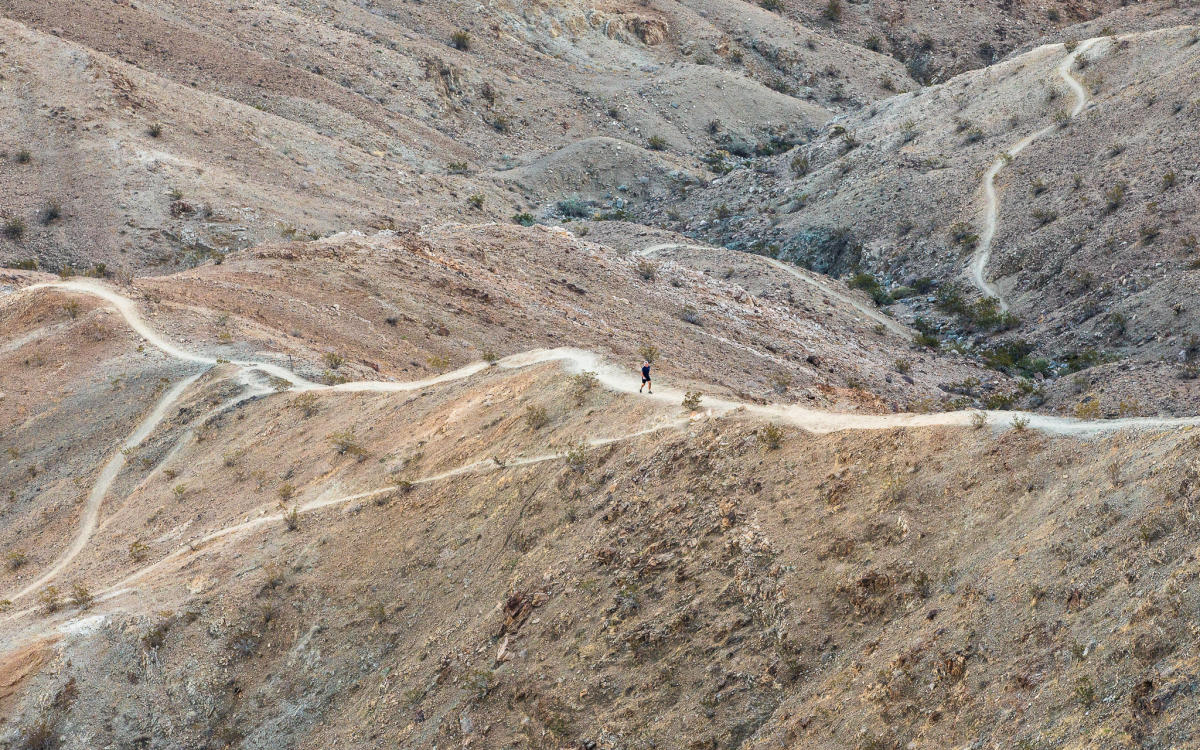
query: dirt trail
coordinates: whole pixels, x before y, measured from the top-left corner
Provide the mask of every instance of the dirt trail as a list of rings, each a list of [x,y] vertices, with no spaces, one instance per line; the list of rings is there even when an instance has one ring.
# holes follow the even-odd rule
[[[979,242],[968,269],[968,274],[973,284],[986,296],[996,299],[999,303],[1001,311],[1007,311],[1008,305],[994,285],[985,279],[986,268],[990,260],[992,246],[998,226],[999,200],[995,183],[996,177],[1012,160],[1031,144],[1057,128],[1058,124],[1051,124],[1019,140],[998,157],[984,175],[982,187],[984,195],[984,220]],[[1070,52],[1056,68],[1056,72],[1076,97],[1076,104],[1068,116],[1073,119],[1084,110],[1089,100],[1086,90],[1071,72],[1079,56],[1086,52],[1103,38],[1094,38],[1082,42]],[[1053,49],[1066,48],[1061,44],[1040,46],[1029,54],[1034,54]]]
[[[86,500],[81,521],[71,545],[64,551],[50,568],[19,590],[7,597],[12,602],[39,589],[51,581],[71,563],[85,547],[97,526],[100,507],[109,489],[126,462],[125,455],[127,451],[137,448],[153,431],[166,415],[168,410],[201,375],[197,374],[181,380],[160,399],[153,409],[108,461],[94,483]]]
[[[750,404],[727,399],[705,397],[703,404],[710,417],[737,413],[767,419],[820,434],[844,430],[883,430],[907,427],[968,426],[980,421],[997,426],[1012,424],[1056,434],[1086,435],[1130,429],[1162,429],[1200,425],[1200,417],[1162,418],[1138,418],[1086,421],[1031,413],[1004,411],[965,411],[922,414],[858,414],[817,410],[789,404]],[[98,523],[99,508],[108,490],[125,463],[124,450],[137,447],[158,425],[170,407],[201,374],[182,379],[166,394],[104,467],[89,493],[82,520],[71,545],[48,570],[7,598],[16,601],[50,582],[70,564],[86,546]],[[595,352],[564,347],[552,349],[539,349],[511,355],[496,362],[498,368],[514,369],[554,362],[571,372],[592,371],[603,388],[673,406],[680,405],[686,390],[661,386],[652,394],[638,394],[636,372],[614,365]],[[256,370],[285,378],[300,390],[385,393],[414,390],[470,377],[492,365],[481,361],[433,378],[406,382],[362,381],[329,386],[316,384],[275,365],[244,361],[236,363],[247,389],[219,409],[271,391],[253,385],[250,377]],[[134,331],[155,347],[184,362],[214,365],[217,359],[184,350],[158,335],[141,317],[133,301],[94,281],[70,281],[32,286],[28,290],[54,288],[92,294],[112,303]],[[154,565],[160,565],[197,547],[240,530],[255,528],[283,516],[268,516],[212,533]],[[317,500],[298,507],[300,513],[377,494],[383,489],[330,500]],[[419,481],[430,482],[481,469],[490,464],[486,459]],[[661,425],[630,435],[591,441],[595,447],[665,428]],[[563,458],[561,453],[516,460],[509,466]],[[153,569],[153,565],[126,580],[133,580]]]
[[[887,329],[906,339],[912,339],[913,332],[899,322],[850,294],[838,289],[835,284],[822,282],[809,273],[805,273],[793,266],[772,258],[746,253],[747,257],[760,259],[768,264],[806,284],[815,288],[852,307],[865,317],[882,325]],[[679,249],[690,249],[710,251],[716,248],[701,245],[681,243],[663,243],[650,246],[634,252],[635,256],[650,257],[666,250]]]

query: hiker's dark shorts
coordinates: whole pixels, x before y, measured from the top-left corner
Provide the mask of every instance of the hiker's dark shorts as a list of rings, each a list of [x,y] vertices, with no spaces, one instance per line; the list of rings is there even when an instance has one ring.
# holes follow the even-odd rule
[[[651,382],[651,378],[648,376],[643,375],[642,378],[642,382],[643,384],[649,382]]]

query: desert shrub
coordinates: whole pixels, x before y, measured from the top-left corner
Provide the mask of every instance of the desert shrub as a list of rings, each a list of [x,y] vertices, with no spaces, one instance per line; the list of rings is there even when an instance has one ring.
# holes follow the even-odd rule
[[[71,603],[80,609],[88,609],[95,599],[85,584],[76,581],[72,586],[70,597]]]
[[[702,325],[702,320],[700,312],[693,305],[685,305],[681,310],[679,314],[680,319],[693,325]]]
[[[328,434],[327,439],[333,446],[339,455],[348,455],[362,457],[366,455],[366,451],[361,445],[352,430],[344,430]]]
[[[799,154],[790,161],[791,171],[796,175],[801,177],[806,176],[809,172],[811,167],[809,157],[803,154]]]
[[[5,236],[12,240],[18,240],[22,238],[27,230],[27,226],[24,220],[18,217],[11,217],[5,221],[3,229]]]
[[[941,343],[937,336],[928,332],[920,331],[913,336],[913,343],[920,348],[927,348],[933,350],[939,349]]]
[[[323,362],[331,369],[336,370],[342,366],[345,362],[345,358],[341,355],[335,352],[330,351],[323,354],[322,357]]]
[[[277,488],[277,492],[280,499],[285,502],[291,499],[296,493],[296,488],[291,482],[284,482]]]
[[[55,586],[48,586],[40,592],[38,598],[43,610],[44,614],[51,614],[57,611],[61,605],[60,590]]]
[[[980,241],[980,237],[969,223],[965,222],[957,222],[950,227],[950,235],[953,242],[967,250],[974,250],[978,245]]]
[[[545,407],[531,404],[526,407],[524,418],[526,425],[533,430],[538,430],[545,426],[549,420],[548,413]]]
[[[864,41],[864,47],[868,50],[879,53],[882,49],[882,41],[880,37],[876,35],[871,35]]]
[[[1026,430],[1031,422],[1028,416],[1017,415],[1012,418],[1012,428],[1016,431],[1020,432]]]
[[[850,288],[863,290],[872,298],[876,305],[882,306],[890,304],[894,301],[890,295],[886,292],[878,281],[872,274],[864,272],[860,272],[851,277],[847,284]]]
[[[640,345],[638,349],[638,354],[641,359],[647,362],[654,363],[659,355],[659,349],[652,344],[647,342]]]
[[[822,14],[824,18],[828,21],[836,23],[842,19],[842,14],[843,8],[841,0],[828,0]]]
[[[289,406],[298,409],[305,418],[315,415],[319,409],[319,401],[315,393],[309,392],[304,392],[292,399]]]
[[[482,209],[486,198],[481,194],[473,194],[467,198],[467,203],[475,209]]]
[[[55,750],[60,747],[60,743],[58,731],[56,724],[47,718],[41,718],[22,730],[20,738],[20,744],[15,746],[21,750]]]
[[[579,441],[572,443],[568,443],[564,452],[565,461],[567,466],[574,471],[579,472],[585,471],[589,465],[588,446],[586,442]]]
[[[19,550],[12,550],[6,556],[6,563],[9,569],[15,571],[27,564],[28,560],[27,554],[23,551]]]
[[[577,405],[582,405],[590,393],[597,388],[599,384],[599,380],[596,373],[592,371],[586,371],[573,375],[570,379],[570,391],[572,398]]]
[[[18,164],[29,164],[32,160],[32,153],[27,149],[21,149],[16,152],[15,159]]]
[[[908,374],[911,370],[911,363],[906,359],[896,359],[893,365],[897,373],[904,374]]]
[[[1143,244],[1152,244],[1161,232],[1161,227],[1153,224],[1144,224],[1139,227],[1139,235]]]
[[[590,218],[592,211],[587,202],[577,197],[573,197],[558,201],[557,206],[560,215],[570,218]]]
[[[128,552],[130,560],[134,562],[139,562],[143,561],[148,557],[150,550],[149,546],[140,540],[135,540],[130,544]]]
[[[493,366],[497,364],[500,358],[493,350],[485,350],[481,356],[482,360],[490,366]]]
[[[450,174],[461,175],[466,175],[469,171],[469,166],[467,162],[463,161],[455,161],[447,164],[447,169]]]
[[[778,393],[786,393],[792,382],[792,376],[785,372],[777,372],[771,378],[771,383],[774,390]]]
[[[760,7],[771,12],[777,12],[783,9],[781,0],[760,0]]]
[[[1034,209],[1031,214],[1035,221],[1039,227],[1044,226],[1055,221],[1058,217],[1058,213],[1051,210],[1038,208],[1040,209]]]
[[[287,531],[297,531],[300,527],[298,507],[293,506],[289,511],[285,513],[284,518],[285,526]]]
[[[41,213],[41,224],[48,225],[61,217],[62,213],[61,205],[55,201],[51,201],[45,205]]]
[[[635,268],[638,275],[644,280],[651,281],[656,278],[657,270],[657,265],[645,259],[640,259],[636,264]]]
[[[163,127],[161,123],[155,123],[150,125],[147,131],[148,135],[153,138],[160,138],[163,132]]]
[[[659,135],[653,135],[648,138],[647,142],[647,146],[650,150],[661,151],[665,150],[669,144],[666,139]]]
[[[63,303],[62,308],[69,318],[73,320],[77,319],[81,313],[82,307],[80,303],[76,300],[69,300]]]
[[[702,399],[702,394],[694,391],[687,391],[682,401],[682,407],[689,411],[696,411],[700,406]]]
[[[526,212],[520,212],[513,215],[512,220],[516,224],[526,227],[532,226],[535,222],[534,216],[530,213]]]
[[[1163,190],[1168,190],[1174,187],[1177,183],[1177,176],[1176,171],[1172,170],[1165,173],[1162,178],[1162,186]]]
[[[774,450],[779,448],[782,444],[785,434],[784,430],[781,426],[774,424],[768,424],[759,431],[759,439],[768,450]]]
[[[1124,183],[1120,183],[1110,187],[1104,194],[1107,210],[1114,211],[1122,205],[1124,201],[1126,193],[1126,187]]]
[[[974,429],[982,429],[988,423],[988,417],[985,411],[974,411],[971,416],[971,424]]]
[[[450,46],[461,51],[469,51],[471,46],[471,38],[469,33],[464,30],[458,30],[451,35]]]

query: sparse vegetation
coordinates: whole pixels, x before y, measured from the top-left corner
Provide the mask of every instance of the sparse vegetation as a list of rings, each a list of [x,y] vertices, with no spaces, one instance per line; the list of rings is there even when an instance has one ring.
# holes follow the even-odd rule
[[[345,358],[337,352],[330,351],[324,353],[322,356],[322,360],[327,367],[333,370],[339,369],[345,362]]]
[[[693,306],[689,304],[684,306],[680,311],[679,316],[681,320],[690,324],[699,326],[703,324],[702,318],[700,312]]]
[[[484,194],[472,194],[467,199],[467,203],[472,207],[478,210],[483,208],[485,200]]]
[[[343,430],[332,433],[327,436],[327,440],[331,443],[339,455],[347,455],[361,458],[366,456],[367,452],[360,443],[352,430]]]
[[[314,416],[319,411],[319,400],[316,394],[311,392],[303,392],[292,399],[289,406],[299,410],[305,418]]]
[[[702,394],[695,391],[687,391],[682,401],[682,405],[685,410],[694,412],[694,411],[698,410],[702,400]]]
[[[513,215],[512,220],[515,223],[521,226],[527,227],[532,226],[535,222],[534,216],[530,213],[526,212],[520,212]]]
[[[58,611],[62,604],[60,590],[55,586],[51,585],[42,590],[38,595],[38,599],[45,614],[52,614]]]
[[[90,607],[94,600],[94,598],[87,586],[80,582],[75,582],[72,586],[70,597],[71,604],[80,609],[86,609]]]
[[[1111,212],[1114,211],[1122,205],[1124,201],[1126,192],[1126,187],[1123,183],[1119,183],[1106,190],[1104,196],[1107,209]]]
[[[19,217],[10,217],[5,221],[3,229],[5,236],[14,241],[19,240],[25,235],[27,228],[25,221]]]
[[[461,51],[469,51],[471,47],[471,37],[468,31],[462,30],[458,30],[451,35],[450,46]]]
[[[659,349],[651,343],[644,343],[638,347],[638,354],[641,359],[652,364],[656,361],[659,355]]]
[[[6,556],[6,565],[10,570],[15,571],[27,564],[28,560],[27,554],[21,550],[12,550]]]
[[[1011,424],[1013,430],[1020,432],[1024,431],[1029,427],[1030,421],[1029,417],[1021,415],[1017,415],[1013,417]]]
[[[577,406],[582,405],[586,400],[589,394],[599,386],[599,380],[597,374],[591,371],[585,371],[571,376],[570,381],[570,392],[572,399]]]
[[[150,549],[148,545],[139,539],[132,542],[128,549],[128,554],[131,561],[136,562],[143,562],[149,555]]]
[[[298,508],[294,506],[284,514],[285,527],[287,531],[297,531],[300,529],[299,512]]]
[[[535,431],[545,426],[549,421],[548,411],[544,406],[530,404],[526,408],[524,418],[527,427]]]
[[[635,267],[636,272],[643,280],[652,281],[656,278],[658,268],[657,265],[644,258],[638,260]]]
[[[163,125],[160,123],[154,123],[148,127],[147,132],[149,136],[156,139],[161,137],[163,133]]]
[[[824,8],[822,14],[825,20],[834,23],[841,22],[843,10],[841,0],[827,0]]]
[[[62,215],[61,205],[55,201],[51,201],[45,205],[41,213],[41,223],[45,226],[49,225],[60,218]]]
[[[759,439],[768,450],[775,450],[781,447],[785,434],[784,429],[778,425],[773,423],[765,426],[759,430]]]
[[[664,137],[657,135],[651,135],[647,141],[647,146],[650,150],[659,151],[665,150],[668,146],[668,142]]]

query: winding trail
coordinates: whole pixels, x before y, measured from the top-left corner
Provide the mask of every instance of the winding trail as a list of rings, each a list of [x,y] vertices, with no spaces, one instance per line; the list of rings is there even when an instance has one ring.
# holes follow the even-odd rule
[[[1083,436],[1122,430],[1155,430],[1200,425],[1200,417],[1119,419],[1086,421],[1032,413],[1005,411],[966,411],[919,414],[858,414],[826,411],[789,404],[756,404],[705,396],[706,417],[718,417],[736,413],[778,422],[819,434],[845,430],[882,430],[911,427],[972,426],[981,416],[994,426],[1021,419],[1026,427],[1054,434]],[[6,598],[12,601],[20,600],[56,579],[86,547],[98,525],[98,515],[104,499],[125,462],[125,451],[138,447],[164,419],[168,411],[207,370],[219,363],[217,359],[189,351],[160,336],[141,316],[134,301],[95,281],[74,280],[29,286],[23,290],[58,289],[94,295],[112,304],[131,328],[148,343],[174,359],[204,366],[202,372],[185,377],[168,390],[109,460],[91,487],[77,531],[70,545],[45,572]],[[251,398],[271,393],[275,390],[254,382],[256,372],[286,379],[298,391],[362,392],[387,393],[418,390],[471,377],[493,365],[481,361],[432,378],[408,382],[358,381],[330,386],[314,383],[278,365],[234,359],[244,390],[209,413],[219,413]],[[637,395],[638,378],[627,368],[614,365],[598,353],[563,346],[555,349],[537,349],[504,357],[495,364],[501,369],[516,369],[554,362],[569,372],[594,371],[600,385],[617,393]],[[99,599],[117,597],[146,575],[222,539],[284,521],[284,515],[277,512],[211,532],[99,592]],[[491,459],[477,461],[415,481],[423,485],[468,473],[562,459],[566,453],[552,453],[530,457],[519,457],[501,464]],[[341,497],[311,500],[295,508],[302,514],[395,491],[394,485]],[[688,424],[695,416],[665,422],[631,434],[590,440],[588,447],[597,447]],[[654,393],[637,396],[678,407],[686,391],[661,385]],[[837,292],[797,274],[799,278],[838,297]],[[9,621],[33,611],[31,607],[5,616]],[[648,255],[666,248],[657,245],[639,254]]]
[[[984,176],[982,186],[984,197],[984,219],[979,241],[968,268],[968,275],[975,286],[986,296],[997,300],[1002,311],[1008,311],[1008,305],[994,285],[987,280],[985,275],[998,225],[999,199],[995,183],[996,177],[1012,160],[1031,144],[1057,128],[1059,124],[1051,124],[1021,139],[996,158]],[[1089,101],[1086,89],[1071,73],[1078,57],[1090,49],[1104,37],[1089,39],[1077,45],[1056,68],[1057,74],[1073,93],[1077,102],[1068,116],[1072,119],[1076,117],[1086,108]],[[1066,48],[1061,44],[1044,46],[1038,50],[1050,48]]]
[[[773,258],[747,253],[746,257],[756,257],[805,284],[821,291],[853,308],[866,318],[872,320],[905,339],[911,339],[914,333],[896,320],[850,294],[838,289],[833,283],[824,283],[813,276],[803,273],[798,268]],[[676,249],[685,249],[711,251],[717,248],[702,245],[683,243],[661,243],[631,253],[638,257],[651,257],[661,252]]]
[[[109,489],[126,463],[126,452],[137,448],[153,431],[166,415],[167,411],[201,375],[197,374],[183,379],[169,389],[105,465],[93,485],[86,500],[80,525],[71,544],[58,558],[52,566],[31,582],[7,597],[12,602],[27,595],[47,584],[68,566],[86,546],[97,526],[100,508]]]

